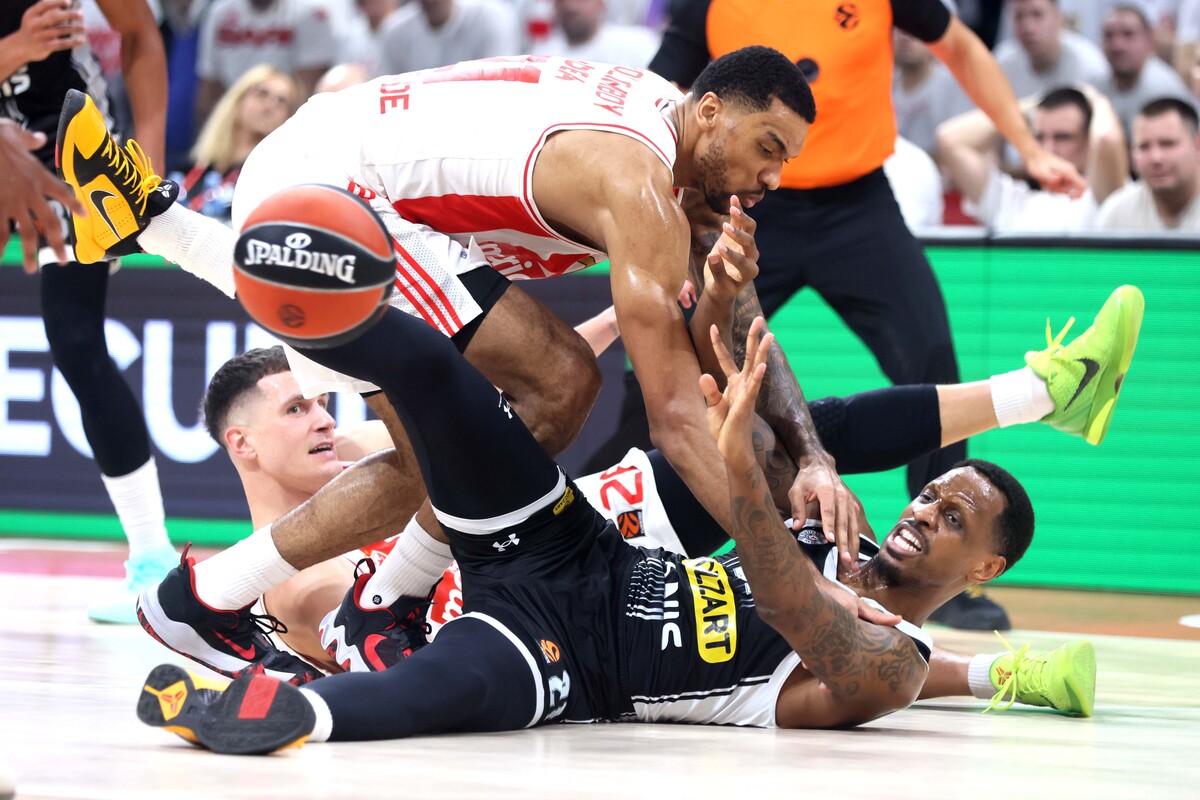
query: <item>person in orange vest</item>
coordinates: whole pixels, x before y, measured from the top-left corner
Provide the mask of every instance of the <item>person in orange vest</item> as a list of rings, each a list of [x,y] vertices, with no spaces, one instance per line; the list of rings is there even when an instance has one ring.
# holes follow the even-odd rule
[[[939,0],[813,0],[799,4],[782,0],[684,0],[679,3],[650,69],[685,89],[712,58],[753,43],[778,49],[798,64],[812,87],[818,112],[800,155],[785,165],[780,186],[754,208],[761,269],[755,282],[764,315],[770,316],[806,285],[815,289],[872,351],[892,383],[955,383],[959,375],[943,297],[923,250],[905,225],[881,165],[892,152],[897,129],[891,99],[894,27],[921,39],[950,70],[972,101],[985,111],[1023,159],[1030,175],[1045,189],[1079,196],[1086,184],[1073,165],[1047,152],[1033,139],[1007,80],[983,42]],[[1009,623],[1003,609],[974,591],[948,603],[935,619],[955,627],[1007,629]],[[965,444],[958,444],[911,463],[907,474],[910,494],[966,456]]]

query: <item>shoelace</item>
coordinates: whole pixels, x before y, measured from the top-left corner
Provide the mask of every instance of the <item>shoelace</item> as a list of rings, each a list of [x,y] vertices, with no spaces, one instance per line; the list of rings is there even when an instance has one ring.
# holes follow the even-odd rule
[[[1014,657],[1009,678],[996,693],[983,713],[996,709],[1002,711],[1007,710],[1016,703],[1022,689],[1027,692],[1038,692],[1037,679],[1042,677],[1042,670],[1027,669],[1025,675],[1021,671],[1021,665],[1027,661],[1026,655],[1029,648],[1029,643],[1023,644],[1019,650],[1015,650],[1011,645],[997,630],[993,632],[1005,647]],[[1031,663],[1036,663],[1036,659],[1028,659]],[[1019,682],[1023,685],[1018,687]]]
[[[1063,328],[1056,336],[1052,336],[1052,329],[1050,319],[1047,317],[1046,326],[1046,336],[1048,349],[1052,351],[1059,349],[1062,345],[1062,341],[1077,319],[1072,315]]]
[[[136,201],[139,205],[139,212],[144,215],[149,196],[161,183],[161,178],[153,172],[151,161],[136,141],[130,139],[123,150],[116,145],[112,138],[108,137],[104,147],[103,155],[109,159],[109,165],[114,169],[124,185],[130,188],[136,195]]]
[[[288,627],[282,621],[270,614],[255,614],[247,612],[237,614],[237,623],[233,626],[237,632],[250,632],[253,627],[265,635],[276,633],[284,634],[288,633]]]

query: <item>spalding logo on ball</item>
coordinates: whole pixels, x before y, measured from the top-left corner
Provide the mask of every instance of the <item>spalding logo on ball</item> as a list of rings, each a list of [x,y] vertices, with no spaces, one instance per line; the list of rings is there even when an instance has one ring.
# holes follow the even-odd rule
[[[395,261],[392,239],[378,216],[363,199],[333,186],[313,184],[290,187],[271,196],[250,214],[236,243],[234,264],[234,281],[238,298],[253,320],[288,344],[303,348],[323,348],[341,345],[357,337],[384,315],[395,281]]]

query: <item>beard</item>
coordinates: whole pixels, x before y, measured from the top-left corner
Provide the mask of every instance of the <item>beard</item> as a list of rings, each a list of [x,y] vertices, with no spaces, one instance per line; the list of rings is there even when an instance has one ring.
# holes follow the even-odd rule
[[[725,215],[729,213],[729,193],[724,188],[727,184],[727,167],[724,155],[724,147],[722,141],[715,141],[709,147],[697,160],[697,174],[699,189],[703,194],[707,205],[714,213]]]

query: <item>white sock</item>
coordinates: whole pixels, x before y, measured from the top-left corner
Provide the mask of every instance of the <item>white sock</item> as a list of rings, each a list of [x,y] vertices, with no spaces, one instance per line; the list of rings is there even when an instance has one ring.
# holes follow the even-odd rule
[[[200,600],[210,607],[219,610],[236,610],[251,604],[266,591],[296,574],[298,570],[281,557],[272,539],[270,524],[255,531],[249,536],[223,551],[195,565],[194,569],[195,589]]]
[[[315,712],[316,720],[313,731],[308,738],[307,742],[325,742],[329,740],[333,727],[331,711],[322,697],[310,689],[300,688],[301,693],[311,704]]]
[[[185,270],[214,286],[231,298],[235,296],[232,265],[236,234],[227,226],[216,220],[202,215],[178,204],[173,204],[168,210],[153,218],[147,227],[138,237],[138,243],[144,250],[178,264]]]
[[[1054,411],[1055,407],[1044,380],[1036,375],[1028,366],[1014,371],[992,376],[989,380],[992,397],[993,408],[1000,427],[1007,427],[1012,425],[1035,422]]]
[[[393,549],[364,587],[361,599],[364,607],[388,607],[401,597],[425,597],[452,561],[449,545],[435,539],[419,525],[415,514],[398,539]]]
[[[112,477],[100,475],[115,509],[129,544],[130,560],[147,553],[171,547],[165,524],[165,516],[155,459],[152,455],[147,462],[132,472],[122,476]]]
[[[970,690],[973,696],[980,699],[991,699],[998,691],[992,683],[990,675],[991,667],[995,660],[1007,653],[1001,652],[990,654],[978,654],[971,659],[968,669],[968,682]]]

